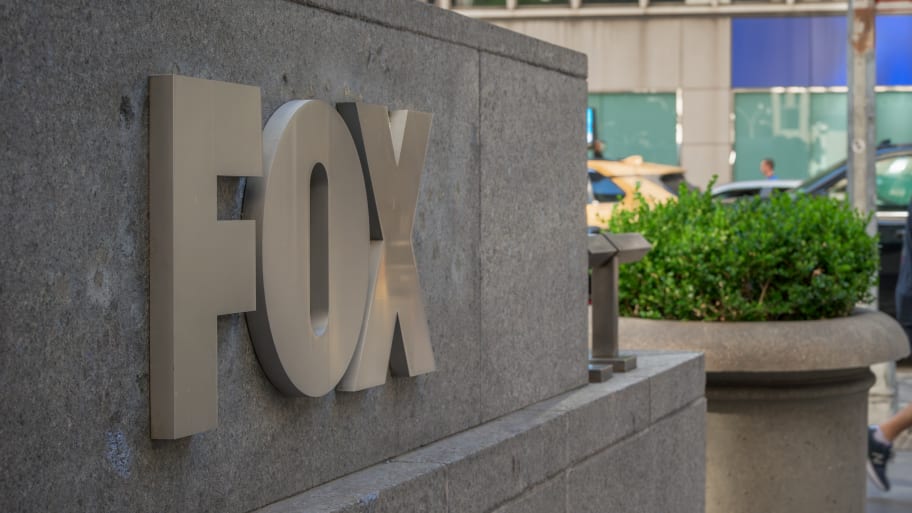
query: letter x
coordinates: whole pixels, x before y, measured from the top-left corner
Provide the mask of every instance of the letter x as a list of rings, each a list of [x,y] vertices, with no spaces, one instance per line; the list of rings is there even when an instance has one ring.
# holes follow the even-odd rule
[[[384,384],[388,367],[397,376],[412,376],[432,372],[435,366],[422,294],[413,251],[411,237],[421,177],[427,149],[432,115],[428,113],[402,110],[389,113],[386,107],[361,103],[338,104],[339,110],[354,138],[360,157],[368,198],[371,239],[368,301],[365,310],[358,344],[348,369],[338,388],[345,391],[356,391]]]

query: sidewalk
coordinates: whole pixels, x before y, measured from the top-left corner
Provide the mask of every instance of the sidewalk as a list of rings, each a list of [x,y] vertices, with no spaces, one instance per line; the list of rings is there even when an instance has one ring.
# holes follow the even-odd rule
[[[912,451],[906,451],[897,451],[895,458],[888,467],[889,477],[891,481],[891,490],[887,492],[881,492],[868,481],[868,496],[866,513],[912,513]]]
[[[912,513],[912,433],[907,432],[895,442],[896,453],[895,458],[888,466],[888,475],[891,481],[891,490],[887,492],[881,492],[868,481],[868,497],[866,509],[866,513]],[[898,396],[900,407],[912,401],[912,368],[906,367],[897,368]],[[875,413],[884,410],[883,405],[875,398],[871,398],[872,422],[878,421],[879,414]]]

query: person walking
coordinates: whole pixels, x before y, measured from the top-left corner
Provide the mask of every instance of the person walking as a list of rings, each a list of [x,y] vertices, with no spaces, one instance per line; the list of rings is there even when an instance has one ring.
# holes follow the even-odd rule
[[[912,427],[912,402],[888,420],[878,425],[869,427],[868,436],[868,453],[867,470],[869,478],[879,488],[887,492],[890,488],[890,484],[887,475],[887,465],[892,455],[893,443],[901,433]],[[912,345],[912,239],[912,201],[908,208],[909,214],[906,223],[906,229],[901,252],[900,269],[895,294],[897,320],[903,328]]]
[[[596,139],[593,144],[593,159],[605,159],[604,154],[604,143],[600,140]]]
[[[875,485],[882,490],[889,491],[890,483],[887,474],[887,464],[892,456],[893,442],[902,432],[912,427],[912,402],[887,421],[876,426],[869,426],[868,445],[868,459],[867,466],[868,476]]]
[[[764,158],[760,164],[760,171],[768,180],[779,179],[775,174],[775,161],[771,158]]]

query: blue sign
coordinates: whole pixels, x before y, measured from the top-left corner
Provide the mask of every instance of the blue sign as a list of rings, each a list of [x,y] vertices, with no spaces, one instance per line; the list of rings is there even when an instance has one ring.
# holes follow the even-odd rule
[[[595,112],[593,108],[589,107],[586,112],[587,139],[587,144],[591,146],[594,142],[596,136],[595,133]]]
[[[736,18],[732,20],[731,72],[732,88],[760,88],[798,86],[846,86],[848,45],[847,24],[845,15],[837,16],[754,18]],[[881,15],[877,17],[875,50],[876,54],[877,84],[885,86],[912,85],[912,15]]]

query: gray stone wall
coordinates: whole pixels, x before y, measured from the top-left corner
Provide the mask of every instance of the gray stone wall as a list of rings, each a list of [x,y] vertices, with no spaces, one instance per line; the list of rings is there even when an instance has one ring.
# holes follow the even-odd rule
[[[143,1],[40,0],[33,2],[0,2],[0,263],[0,511],[249,511],[584,385],[586,378],[586,261],[583,207],[585,185],[584,156],[585,57],[410,0],[334,1],[237,0]],[[317,98],[332,102],[357,100],[435,113],[413,239],[439,371],[414,379],[391,378],[385,386],[360,393],[336,393],[319,399],[283,398],[264,376],[253,353],[242,314],[218,318],[219,428],[178,441],[154,441],[149,438],[148,369],[148,76],[164,72],[260,86],[264,122],[279,105],[296,98]],[[238,218],[243,193],[242,180],[219,180],[221,218]]]
[[[579,513],[627,512],[704,513],[706,401],[703,397],[704,373],[702,355],[684,354],[640,354],[640,369],[616,375],[606,383],[591,385],[536,404],[473,429],[271,505],[254,513],[380,513],[405,511],[479,513]]]

